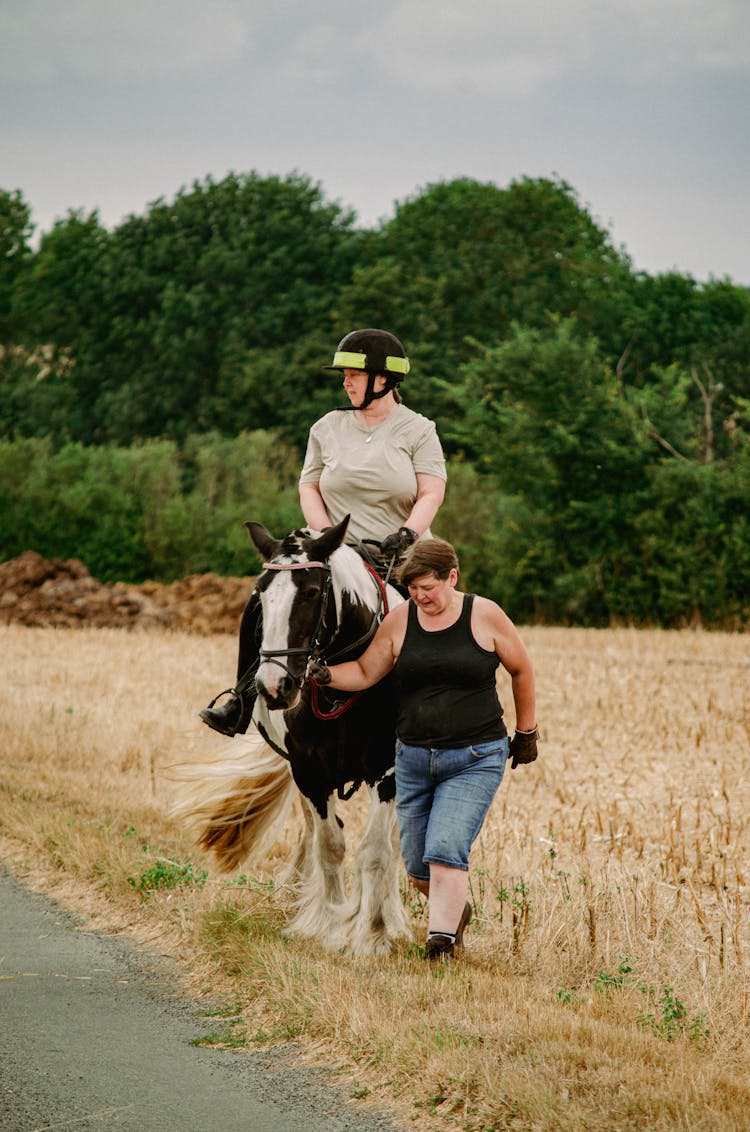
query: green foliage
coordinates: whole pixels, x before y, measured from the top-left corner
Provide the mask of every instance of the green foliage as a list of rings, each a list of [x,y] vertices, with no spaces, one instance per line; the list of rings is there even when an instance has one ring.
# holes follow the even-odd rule
[[[228,1029],[223,1032],[212,1032],[191,1040],[191,1045],[195,1047],[206,1048],[235,1049],[243,1049],[249,1046],[249,1039],[246,1026],[239,1020],[235,1019],[230,1021]]]
[[[186,886],[197,888],[203,888],[209,874],[204,870],[196,870],[190,861],[180,861],[177,857],[157,858],[137,876],[131,875],[127,877],[128,884],[138,892],[144,902],[154,891]]]
[[[0,438],[47,436],[58,440],[66,436],[75,410],[76,393],[72,378],[72,362],[66,351],[51,344],[28,347],[18,344],[0,345],[0,398],[4,407],[0,418]]]
[[[259,570],[260,562],[243,525],[246,520],[262,521],[273,533],[281,535],[302,522],[297,491],[300,458],[297,451],[279,442],[278,437],[269,432],[257,431],[229,439],[213,434],[189,438],[184,447],[185,469],[190,487],[184,497],[189,543],[185,548],[190,564],[190,572],[213,570],[219,573],[240,575]]]
[[[625,550],[630,577],[622,586],[622,600],[643,610],[643,618],[657,624],[682,625],[700,620],[707,625],[737,628],[750,622],[750,518],[746,504],[750,494],[750,445],[745,441],[730,461],[709,465],[693,464],[675,460],[658,462],[651,468],[649,503],[634,520],[634,546]]]
[[[747,343],[750,332],[750,291],[725,280],[712,280],[701,285],[689,276],[672,272],[652,277],[641,273],[631,283],[632,301],[623,323],[625,351],[623,374],[628,381],[638,385],[647,383],[656,367],[678,364],[685,367],[708,365],[733,388],[739,385],[739,392],[748,393]]]
[[[615,974],[600,969],[594,983],[594,992],[607,996],[631,988],[646,997],[649,1003],[658,1009],[641,1012],[636,1019],[640,1027],[650,1030],[671,1042],[683,1037],[694,1042],[704,1042],[709,1036],[705,1012],[689,1018],[687,1006],[676,996],[672,985],[664,985],[659,992],[653,987],[639,981],[627,956],[618,955],[618,966]],[[573,996],[562,988],[558,993],[558,1001],[569,1005],[573,1000]]]
[[[638,1022],[643,1028],[648,1028],[664,1037],[669,1043],[680,1037],[685,1037],[694,1042],[702,1042],[708,1039],[710,1033],[704,1012],[689,1019],[687,1008],[675,995],[673,989],[669,984],[662,988],[658,1001],[658,1013],[654,1011],[645,1012],[639,1016]],[[652,999],[657,997],[652,989],[649,994]]]
[[[562,179],[522,178],[504,188],[466,178],[426,186],[373,230],[355,229],[353,216],[302,174],[279,177],[251,173],[195,183],[108,231],[95,213],[69,212],[31,250],[30,212],[19,191],[0,191],[0,550],[5,558],[32,546],[47,556],[78,557],[102,580],[172,579],[199,570],[244,574],[258,565],[242,523],[254,517],[279,534],[301,521],[295,482],[309,426],[342,399],[339,376],[323,373],[337,340],[356,325],[389,326],[406,342],[413,366],[404,388],[408,405],[435,419],[450,460],[448,497],[433,529],[458,545],[464,585],[501,601],[515,619],[596,625],[612,623],[741,626],[750,621],[750,533],[747,512],[750,429],[750,292],[726,279],[701,283],[675,272],[653,277],[634,272],[627,257]]]
[[[241,576],[258,570],[259,562],[243,524],[246,519],[258,518],[281,534],[301,522],[296,487],[299,455],[272,435],[259,430],[230,440],[216,435],[189,438],[181,452],[173,441],[150,441],[127,448],[89,447],[69,442],[56,451],[49,440],[33,439],[0,442],[0,558],[5,559],[32,548],[46,557],[81,558],[94,576],[103,581],[171,580],[192,573],[210,571]]]
[[[468,592],[477,592],[506,604],[509,612],[513,609],[512,587],[508,585],[504,566],[505,548],[505,535],[514,507],[514,501],[503,495],[493,482],[480,475],[472,464],[458,456],[448,461],[447,469],[448,479],[445,501],[432,527],[433,533],[452,542],[456,548],[461,566],[461,587]]]
[[[31,258],[29,243],[32,231],[29,207],[18,190],[11,192],[0,189],[0,344],[12,342],[15,338],[11,311],[18,280],[26,268]]]
[[[618,967],[616,973],[612,974],[603,970],[599,971],[594,984],[594,990],[598,993],[607,994],[614,989],[619,989],[631,983],[632,967],[627,956],[618,955]]]
[[[624,397],[613,373],[599,360],[594,340],[581,334],[574,320],[553,321],[544,331],[514,325],[509,338],[499,347],[483,349],[482,355],[465,367],[460,395],[463,414],[448,429],[450,435],[515,505],[506,504],[503,539],[512,574],[504,579],[503,588],[513,594],[514,615],[535,619],[597,622],[610,616],[609,591],[619,572],[619,557],[623,540],[628,538],[634,500],[643,486],[646,439],[634,411]]]
[[[383,225],[379,240],[365,246],[370,262],[359,261],[350,285],[343,290],[337,309],[345,323],[391,326],[408,342],[415,372],[413,406],[442,422],[455,412],[449,383],[468,358],[467,339],[474,339],[488,347],[502,342],[514,321],[536,327],[545,325],[550,313],[573,315],[600,338],[615,337],[611,349],[618,353],[625,347],[618,327],[629,298],[630,265],[625,257],[613,248],[607,235],[580,205],[571,187],[560,180],[522,178],[503,189],[465,177],[433,185],[397,206],[394,218]]]

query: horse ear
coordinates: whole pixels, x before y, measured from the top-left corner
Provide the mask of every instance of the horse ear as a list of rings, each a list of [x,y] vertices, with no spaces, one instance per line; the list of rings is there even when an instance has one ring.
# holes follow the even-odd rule
[[[311,544],[309,551],[314,557],[324,561],[342,544],[350,521],[350,515],[346,515],[340,523],[325,530],[316,540],[310,540]]]
[[[249,521],[244,524],[248,531],[251,539],[263,560],[270,561],[279,550],[282,544],[279,540],[275,539],[265,527],[261,523]]]

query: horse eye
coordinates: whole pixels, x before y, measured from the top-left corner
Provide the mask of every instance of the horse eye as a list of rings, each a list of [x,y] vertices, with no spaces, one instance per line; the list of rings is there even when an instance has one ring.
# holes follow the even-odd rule
[[[318,597],[320,592],[320,587],[315,585],[309,585],[304,588],[302,596],[306,601],[311,601]]]

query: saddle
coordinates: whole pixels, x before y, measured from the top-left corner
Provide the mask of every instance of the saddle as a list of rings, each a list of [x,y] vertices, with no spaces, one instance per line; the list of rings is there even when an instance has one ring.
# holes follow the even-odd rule
[[[385,584],[390,584],[405,597],[408,597],[408,591],[392,576],[395,563],[390,557],[385,557],[382,552],[380,542],[374,539],[349,539],[346,543],[358,552],[360,556],[378,575]]]
[[[374,539],[357,539],[353,538],[347,540],[347,544],[357,551],[362,559],[372,567],[383,577],[388,567],[389,563],[384,557],[381,550],[380,542]]]

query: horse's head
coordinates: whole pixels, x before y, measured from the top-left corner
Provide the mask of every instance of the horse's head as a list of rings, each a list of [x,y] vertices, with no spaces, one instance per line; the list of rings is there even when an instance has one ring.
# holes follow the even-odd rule
[[[298,705],[308,659],[319,644],[333,612],[328,600],[331,588],[331,569],[328,558],[342,545],[349,521],[348,515],[340,524],[313,538],[308,531],[294,530],[282,540],[275,539],[261,523],[246,522],[250,536],[264,563],[264,571],[255,584],[263,609],[263,637],[260,649],[260,661],[255,680],[257,689],[271,710],[288,710]]]

